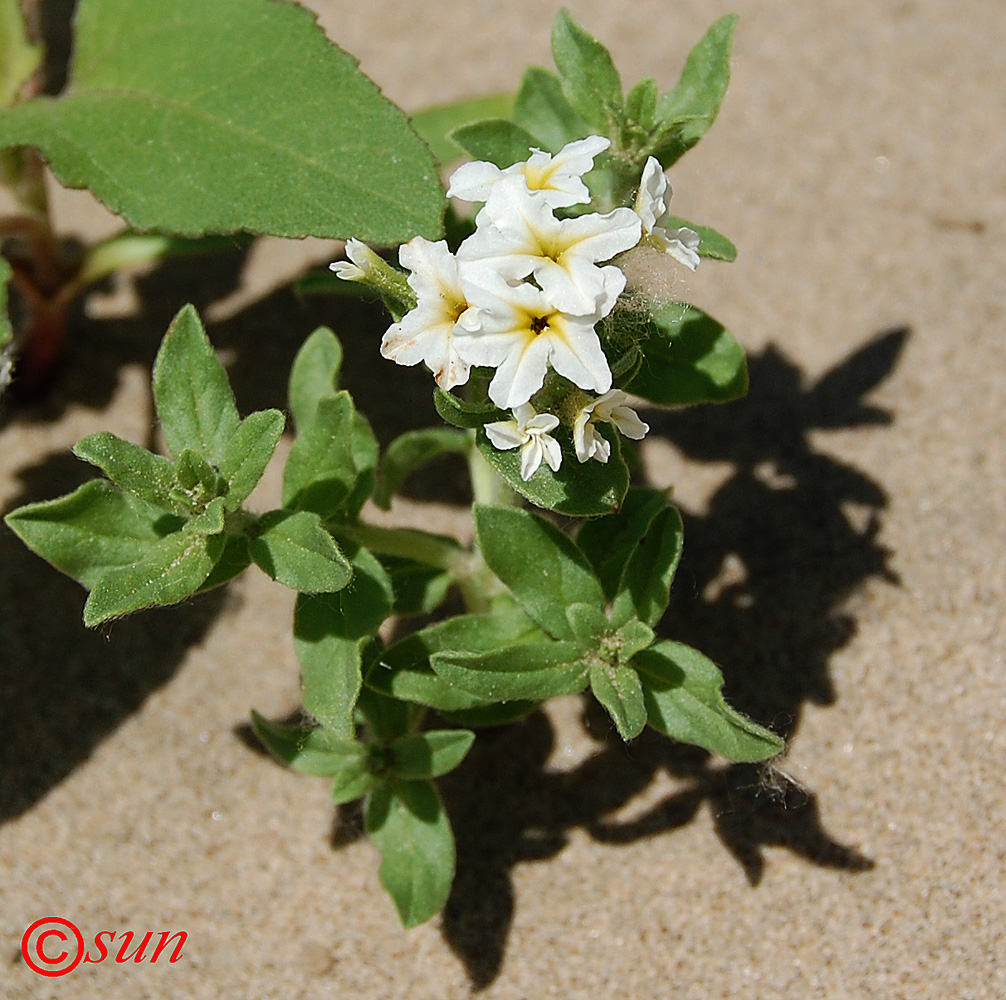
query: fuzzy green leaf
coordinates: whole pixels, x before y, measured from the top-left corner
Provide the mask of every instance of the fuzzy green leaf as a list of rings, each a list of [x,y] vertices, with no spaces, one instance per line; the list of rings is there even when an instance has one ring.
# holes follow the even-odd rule
[[[434,778],[449,772],[458,766],[470,750],[475,738],[474,732],[462,730],[436,730],[399,737],[390,744],[392,768],[397,777],[405,780]]]
[[[698,142],[715,121],[729,82],[730,70],[730,55],[737,15],[729,14],[716,21],[689,54],[679,82],[675,88],[660,98],[656,110],[657,119],[664,124],[663,134],[654,144],[653,153],[666,168]]]
[[[397,781],[378,785],[368,796],[365,808],[366,833],[381,854],[380,881],[393,900],[404,928],[417,926],[435,915],[445,904],[449,894],[455,867],[455,844],[449,821],[435,787],[428,781]]]
[[[464,125],[487,119],[509,119],[513,113],[514,99],[512,94],[496,94],[452,102],[427,108],[411,116],[412,127],[427,144],[440,164],[447,165],[463,156],[464,150],[449,138],[452,132]]]
[[[361,665],[364,648],[391,611],[392,594],[390,582],[380,563],[367,549],[347,543],[347,553],[351,554],[353,577],[349,585],[335,594],[298,595],[294,619],[294,645],[301,666],[304,708],[318,721],[343,736],[351,736],[353,731],[352,713],[361,687]]]
[[[171,534],[145,549],[140,558],[135,558],[128,564],[111,569],[103,574],[92,589],[84,608],[84,624],[90,627],[146,607],[174,604],[194,594],[207,578],[224,549],[225,540],[222,535],[209,536],[181,531]]]
[[[597,430],[612,445],[608,463],[593,461],[582,463],[575,460],[571,432],[561,424],[552,435],[560,442],[565,459],[557,473],[543,462],[526,483],[520,476],[520,449],[500,450],[494,447],[480,428],[477,435],[477,446],[489,465],[500,474],[510,488],[539,507],[560,513],[576,516],[595,516],[610,513],[619,508],[628,487],[629,473],[622,454],[617,432],[607,424]]]
[[[405,432],[390,443],[384,454],[378,486],[374,495],[375,503],[384,509],[390,509],[392,496],[411,473],[427,461],[446,453],[467,454],[471,446],[470,434],[449,428],[433,427]]]
[[[124,490],[163,510],[178,514],[186,513],[189,507],[178,495],[174,465],[165,457],[153,454],[146,449],[126,441],[109,432],[98,432],[79,441],[73,448],[74,455],[104,471],[110,480]]]
[[[626,565],[618,592],[614,600],[612,611],[612,622],[617,626],[635,617],[648,625],[655,625],[667,609],[670,589],[681,555],[683,538],[683,525],[678,511],[670,505],[659,512],[639,538]]]
[[[190,449],[212,464],[219,465],[225,456],[229,442],[240,421],[227,375],[214,353],[195,308],[189,304],[178,313],[161,344],[153,369],[153,389],[159,419],[168,448],[177,458],[186,449]]]
[[[285,586],[304,593],[329,593],[342,590],[349,582],[353,573],[350,564],[330,534],[322,525],[318,515],[305,511],[295,512],[280,510],[263,515],[259,521],[259,534],[249,542],[249,551],[256,564],[273,579]]]
[[[590,132],[590,128],[569,102],[564,94],[561,81],[555,74],[541,67],[529,67],[525,72],[516,98],[513,116],[516,123],[536,138],[538,146],[554,154],[568,143],[586,137]]]
[[[655,125],[655,113],[658,96],[657,85],[654,78],[646,78],[636,83],[626,97],[625,110],[626,118],[648,132]]]
[[[298,434],[286,462],[283,484],[283,503],[286,508],[312,511],[323,517],[330,517],[346,502],[356,482],[357,472],[353,454],[353,428],[355,411],[349,392],[342,391],[334,395],[322,397],[318,402],[314,418],[306,426],[298,427]]]
[[[671,304],[655,311],[648,325],[648,335],[642,345],[644,359],[641,366],[624,388],[657,404],[670,406],[729,401],[743,396],[748,388],[745,353],[731,333],[718,322],[694,306]]]
[[[620,587],[625,567],[653,519],[667,506],[667,491],[635,486],[629,489],[619,510],[605,517],[589,519],[582,523],[576,537],[576,544],[586,557],[600,582],[607,600],[613,600]]]
[[[544,636],[531,620],[515,607],[507,613],[459,615],[415,632],[385,651],[366,677],[367,686],[391,697],[429,706],[441,711],[454,711],[474,708],[483,703],[481,699],[452,686],[434,672],[430,664],[430,657],[435,653],[447,651],[486,652]]]
[[[552,31],[552,50],[554,61],[565,85],[565,93],[570,103],[593,130],[602,135],[613,135],[622,117],[623,96],[620,76],[607,49],[575,22],[567,9],[563,8],[555,18]]]
[[[318,327],[305,341],[297,353],[290,372],[288,392],[290,410],[293,416],[296,429],[299,433],[313,421],[321,398],[336,395],[339,389],[338,381],[343,358],[343,352],[340,342],[332,331],[324,327]]]
[[[296,4],[261,0],[130,0],[129,4],[83,0],[77,13],[72,79],[59,98],[36,98],[0,114],[0,145],[37,145],[66,187],[87,187],[136,227],[192,235],[243,230],[286,236],[356,237],[379,244],[401,243],[417,234],[438,238],[444,202],[433,158],[397,108],[358,69],[355,60],[327,40],[311,13]]]
[[[365,745],[349,739],[342,739],[324,728],[286,725],[269,721],[253,710],[251,714],[252,726],[259,739],[275,758],[300,773],[326,777],[337,777],[347,770],[352,771],[366,767],[369,751]]]
[[[220,473],[229,485],[226,497],[226,506],[229,511],[236,510],[251,493],[261,478],[277,446],[284,428],[285,420],[283,413],[275,409],[253,412],[239,424],[228,443],[220,465]]]
[[[647,715],[643,692],[638,674],[632,667],[624,665],[596,664],[590,669],[590,686],[596,698],[608,712],[615,724],[620,736],[626,741],[634,738],[641,733],[647,722]]]
[[[631,663],[639,672],[643,688],[649,724],[672,738],[699,746],[733,761],[757,761],[778,755],[785,747],[779,737],[732,709],[725,701],[721,693],[723,678],[715,664],[699,652],[681,643],[664,641],[638,654]]]
[[[225,543],[224,548],[213,569],[207,578],[200,586],[197,593],[207,591],[227,583],[241,573],[251,562],[247,538],[243,535],[233,535],[225,535]]]
[[[91,590],[104,574],[115,568],[129,565],[153,548],[167,535],[181,527],[182,520],[162,513],[139,500],[124,493],[105,480],[92,480],[67,496],[21,507],[6,516],[5,522],[29,548],[64,573]]]
[[[451,652],[434,653],[430,659],[434,671],[449,684],[475,695],[484,701],[509,701],[517,699],[539,701],[559,695],[577,693],[586,686],[588,668],[585,658],[587,647],[580,642],[546,640],[526,642],[487,653]]]
[[[449,138],[474,159],[494,163],[497,167],[504,168],[528,159],[531,150],[537,143],[535,137],[515,123],[506,119],[489,119],[462,126],[450,133]]]
[[[516,508],[475,505],[474,516],[477,542],[484,559],[494,574],[508,587],[523,610],[549,634],[560,639],[571,639],[574,634],[566,614],[568,605],[580,603],[602,607],[605,601],[602,589],[583,555],[561,531],[530,512]]]

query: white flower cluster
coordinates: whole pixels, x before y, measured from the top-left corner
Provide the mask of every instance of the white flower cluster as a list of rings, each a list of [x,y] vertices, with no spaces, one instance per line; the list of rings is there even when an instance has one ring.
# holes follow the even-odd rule
[[[550,433],[560,422],[556,415],[536,412],[529,400],[542,387],[549,367],[587,392],[600,394],[581,408],[572,426],[577,460],[608,462],[611,445],[595,430],[598,422],[610,422],[629,438],[641,439],[648,428],[626,404],[626,393],[612,389],[612,374],[594,326],[611,312],[627,281],[622,271],[608,261],[644,240],[693,269],[697,263],[698,236],[692,231],[662,229],[669,187],[658,162],[651,156],[646,165],[634,207],[558,219],[554,211],[591,202],[583,177],[610,143],[605,137],[592,136],[568,144],[554,156],[535,149],[528,160],[503,169],[482,161],[463,164],[451,177],[448,196],[484,203],[476,218],[476,230],[452,255],[444,241],[433,243],[418,236],[400,248],[399,261],[410,273],[408,280],[418,304],[388,330],[382,341],[381,354],[403,366],[425,362],[444,391],[467,382],[472,365],[496,369],[487,391],[493,403],[512,412],[513,419],[485,425],[488,439],[500,450],[521,448],[521,477],[527,482],[544,460],[555,472],[563,460],[560,446]],[[346,246],[350,262],[331,265],[341,278],[367,281],[369,248],[352,239]]]

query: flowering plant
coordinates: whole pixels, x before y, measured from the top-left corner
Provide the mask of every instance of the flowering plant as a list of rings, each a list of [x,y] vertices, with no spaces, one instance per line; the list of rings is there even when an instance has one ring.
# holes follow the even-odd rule
[[[657,634],[683,544],[681,518],[662,491],[630,483],[628,451],[649,430],[638,409],[733,399],[747,388],[743,354],[732,336],[711,317],[662,293],[680,267],[694,269],[703,257],[732,259],[734,247],[715,231],[668,215],[670,190],[664,170],[700,139],[716,115],[726,86],[733,17],[719,21],[691,53],[678,86],[661,97],[653,79],[635,84],[626,97],[609,53],[564,11],[554,22],[553,49],[558,74],[532,67],[504,117],[471,121],[468,103],[417,115],[412,124],[443,163],[469,156],[450,176],[448,196],[480,205],[474,215],[448,207],[443,240],[411,232],[397,254],[401,270],[355,238],[330,281],[380,295],[394,318],[381,341],[382,355],[402,365],[424,365],[432,372],[435,407],[448,426],[408,431],[381,451],[369,423],[338,383],[343,349],[332,331],[320,328],[305,341],[290,372],[288,409],[297,433],[285,464],[281,508],[258,515],[243,506],[277,447],[286,419],[279,409],[239,416],[227,379],[194,309],[182,309],[163,341],[153,372],[153,393],[170,459],[103,432],[83,439],[74,452],[107,474],[61,499],[23,507],[6,521],[30,547],[89,588],[83,621],[95,626],[147,606],[176,602],[233,579],[252,563],[298,594],[292,632],[301,667],[304,720],[292,726],[252,716],[256,733],[274,755],[298,772],[326,777],[338,804],[363,798],[366,830],[382,857],[380,876],[407,927],[431,918],[446,902],[454,871],[454,839],[434,780],[461,764],[480,728],[515,721],[554,696],[591,692],[626,741],[649,727],[737,761],[763,760],[782,751],[779,738],[726,705],[719,669],[697,650]],[[368,521],[368,501],[387,508],[395,491],[417,466],[444,451],[466,455],[472,480],[474,543]],[[414,626],[392,642],[385,626],[391,619]],[[465,604],[462,613],[449,614],[451,592]],[[553,514],[578,518],[571,532]]]

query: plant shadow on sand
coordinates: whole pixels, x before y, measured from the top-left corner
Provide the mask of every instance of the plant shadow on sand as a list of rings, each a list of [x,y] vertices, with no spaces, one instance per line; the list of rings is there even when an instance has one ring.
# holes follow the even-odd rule
[[[827,706],[836,700],[828,669],[830,657],[852,639],[857,627],[845,601],[869,579],[899,582],[877,537],[888,496],[882,487],[860,471],[812,448],[808,435],[815,430],[889,425],[894,416],[863,398],[891,374],[909,335],[906,328],[882,333],[810,386],[781,350],[772,346],[750,360],[752,394],[735,404],[648,415],[653,434],[664,435],[692,460],[729,462],[734,469],[700,514],[684,510],[686,546],[662,632],[700,648],[723,667],[730,703],[789,739],[795,734],[804,702]],[[695,748],[677,744],[649,730],[626,747],[594,700],[584,698],[583,723],[598,743],[597,752],[570,771],[548,767],[557,736],[546,714],[538,711],[518,724],[482,732],[463,766],[440,782],[458,842],[457,876],[441,921],[444,937],[466,967],[474,989],[485,988],[499,975],[515,905],[510,871],[516,864],[556,857],[577,827],[605,844],[624,844],[663,834],[689,823],[707,803],[718,835],[753,887],[764,876],[764,847],[781,846],[817,865],[855,872],[871,869],[873,862],[852,847],[837,842],[822,825],[816,796],[771,765],[728,765]],[[664,771],[677,787],[666,799],[627,822],[611,818],[651,784]],[[333,843],[346,843],[360,827],[359,811],[346,808],[337,823]]]

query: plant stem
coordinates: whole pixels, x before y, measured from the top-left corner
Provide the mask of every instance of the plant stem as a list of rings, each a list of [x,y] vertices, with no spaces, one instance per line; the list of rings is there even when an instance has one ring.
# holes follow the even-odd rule
[[[450,573],[456,577],[467,575],[471,553],[461,547],[454,541],[413,529],[389,528],[359,522],[354,524],[330,524],[329,529],[337,536],[354,540],[379,554],[408,558]]]

